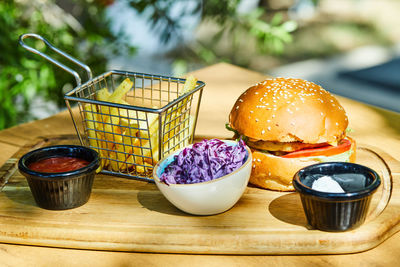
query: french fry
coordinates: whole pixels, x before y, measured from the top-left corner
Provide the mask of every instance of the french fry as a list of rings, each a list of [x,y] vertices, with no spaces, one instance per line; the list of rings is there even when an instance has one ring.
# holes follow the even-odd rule
[[[153,163],[157,163],[158,161],[159,152],[158,147],[158,135],[157,137],[156,135],[157,139],[152,137],[149,141],[153,143],[151,144],[157,144],[156,146],[152,146],[152,155]],[[189,115],[190,117],[189,122],[190,120],[189,130],[188,128],[189,133],[192,133],[194,128],[194,121],[195,123],[194,117],[193,115]],[[169,141],[172,145],[173,143],[173,139],[165,140],[164,141],[164,152],[169,150],[170,148],[168,143]],[[175,135],[176,141],[181,140],[188,135],[183,131],[176,136]],[[146,157],[150,157],[151,156],[150,153],[145,154]],[[152,163],[151,160],[147,159],[146,158],[146,162],[151,163]]]
[[[195,88],[197,84],[197,80],[193,75],[189,75],[186,80],[183,89],[179,92],[179,96],[181,96],[191,91]]]
[[[134,120],[128,119],[134,116],[135,111],[120,108],[110,107],[109,109],[110,117],[105,116],[106,122],[105,127],[105,136],[107,140],[112,140],[115,142],[110,142],[108,146],[113,151],[109,153],[110,159],[110,166],[113,171],[122,171],[126,170],[127,166],[126,164],[121,162],[126,162],[127,158],[126,153],[130,153],[132,149],[126,151],[125,146],[126,142],[124,134],[126,130],[123,126],[131,127],[132,126],[137,126]],[[127,77],[117,88],[111,95],[107,96],[107,101],[117,103],[124,104],[128,104],[121,98],[129,91],[133,84]]]
[[[133,84],[133,82],[128,78],[126,78],[115,90],[111,95],[107,88],[104,88],[98,91],[96,96],[98,100],[111,102],[116,103],[121,102],[126,93],[129,91]],[[109,123],[115,124],[119,124],[119,113],[118,108],[105,106],[101,106],[101,112],[103,117],[102,120],[105,125],[105,132],[111,132],[112,127]],[[110,116],[107,115],[110,114]]]
[[[114,171],[118,170],[118,162],[114,161],[118,159],[115,152],[114,153],[115,143],[122,142],[121,132],[118,128],[119,120],[119,115],[118,108],[106,106],[101,106],[100,110],[101,112],[97,115],[97,120],[99,123],[98,127],[100,128],[99,131],[103,131],[103,136],[106,141],[102,145],[104,149],[105,154],[107,154],[110,159],[110,163],[111,167]],[[128,90],[133,83],[127,78],[116,90],[119,90],[119,93],[115,94],[110,94],[107,88],[100,89],[96,96],[98,100],[113,102],[109,100],[113,97],[117,100],[119,100],[115,98],[122,96],[119,94],[128,88]],[[120,134],[113,134],[118,133]]]
[[[90,147],[91,147],[99,153],[101,160],[99,169],[96,171],[99,171],[103,168],[107,166],[107,158],[108,156],[103,149],[100,149],[103,147],[101,139],[102,140],[103,139],[101,133],[97,131],[98,128],[96,120],[96,106],[92,104],[85,104],[84,106],[87,131],[89,142]]]
[[[89,143],[91,147],[96,148],[98,147],[96,139],[95,124],[94,114],[97,112],[96,109],[96,107],[92,104],[85,104],[84,106],[86,123],[88,138],[89,136]]]
[[[187,116],[189,116],[189,121],[194,122],[194,118],[190,119],[191,114],[184,114],[188,108],[189,98],[185,98],[172,112],[165,116],[165,120],[163,123],[165,126],[163,134],[164,134],[163,141],[165,143],[169,140],[175,138],[176,142],[180,140],[185,136],[183,131],[187,127],[189,127],[189,134],[192,134],[191,125],[185,125],[186,123]],[[184,85],[182,89],[179,93],[179,97],[191,91],[195,88],[197,83],[197,79],[191,74],[186,80]]]
[[[136,135],[138,130],[136,125],[135,124],[136,128],[131,127],[132,125],[128,124],[129,125],[125,125],[123,121],[121,121],[120,130],[122,134],[122,143],[118,144],[115,145],[115,149],[117,153],[117,159],[119,162],[123,162],[125,163],[120,163],[120,167],[119,170],[122,171],[130,168],[133,167],[134,163],[135,163],[133,157],[132,158],[133,146],[137,140]]]
[[[110,144],[112,144],[113,149],[114,150],[109,153],[110,159],[110,165],[113,171],[119,171],[120,169],[120,165],[124,165],[119,161],[125,161],[125,146],[123,142],[123,132],[121,131],[121,127],[117,126],[113,126],[113,134],[111,139],[110,136],[108,140],[111,140]]]
[[[96,93],[96,99],[100,101],[108,101],[109,97],[110,99],[111,94],[108,90],[107,88],[104,88],[100,90]]]
[[[98,148],[97,135],[96,137],[94,113],[97,112],[96,107],[92,104],[85,104],[84,107],[84,114],[86,122],[87,132],[90,147],[92,148],[100,154],[100,152]],[[102,163],[97,171],[98,172],[102,170],[103,165]]]
[[[144,116],[139,114],[144,114],[143,112],[139,111],[132,110],[120,108],[118,113],[120,122],[119,123],[127,126],[132,125],[138,125],[138,121],[137,119],[138,117],[142,117]],[[129,105],[130,104],[121,99],[116,103],[127,105]],[[138,114],[139,116],[136,115]]]
[[[132,156],[135,163],[135,166],[136,172],[140,173],[144,173],[146,168],[142,165],[146,165],[146,161],[145,157],[147,157],[151,156],[150,143],[149,145],[148,141],[137,138],[134,143],[133,151],[133,155]]]
[[[109,102],[113,102],[116,103],[121,100],[132,87],[133,86],[133,82],[128,78],[126,78],[115,90],[108,99]]]
[[[175,138],[176,142],[183,139],[185,135],[184,128],[188,126],[189,128],[189,134],[192,133],[194,124],[194,117],[188,114],[189,116],[190,125],[180,125],[185,117],[186,115],[182,114],[182,112],[186,107],[188,103],[188,99],[184,99],[182,104],[178,108],[167,115],[163,123],[164,127],[163,132],[164,135],[162,139],[164,144],[163,152],[168,150],[168,139],[172,143],[174,142],[171,139]],[[140,136],[148,140],[142,140],[142,146],[147,147],[151,147],[151,150],[145,150],[144,155],[146,163],[157,163],[159,155],[159,139],[158,137],[159,129],[157,117],[149,117],[149,122],[148,133],[150,134],[149,136],[145,130]],[[179,93],[179,96],[183,95],[189,92],[195,88],[197,83],[197,79],[192,75],[187,78],[185,83],[182,89]]]
[[[133,168],[135,165],[134,156],[132,155],[133,149],[133,145],[134,141],[132,141],[136,139],[129,135],[124,135],[123,138],[123,144],[124,144],[121,148],[121,146],[116,147],[118,148],[116,149],[122,153],[118,153],[118,160],[121,161],[126,162],[120,166],[122,170],[127,170]]]
[[[102,157],[101,164],[102,168],[104,168],[108,167],[109,163],[108,157],[108,148],[107,143],[103,140],[105,140],[105,138],[103,134],[99,133],[98,135],[100,139],[100,147],[101,147],[100,151],[101,159]]]
[[[100,106],[99,111],[95,117],[96,110],[94,105],[88,104],[90,105],[85,105],[86,126],[88,130],[89,144],[95,148],[100,148],[98,151],[102,159],[101,165],[104,169],[109,163],[112,170],[117,171],[118,169],[118,162],[113,160],[118,160],[118,153],[112,150],[118,147],[115,145],[122,142],[122,131],[118,125],[120,122],[120,116],[118,108],[104,106]],[[96,93],[96,99],[102,101],[116,102],[123,101],[122,97],[129,91],[133,84],[127,77],[117,88],[111,95],[107,88],[103,88]],[[108,158],[113,159],[108,163]],[[125,117],[129,117],[127,114]]]
[[[147,169],[152,167],[158,160],[159,152],[159,130],[160,119],[163,119],[163,138],[161,139],[164,144],[162,151],[172,150],[174,145],[187,136],[186,127],[189,127],[189,134],[193,132],[194,119],[192,115],[185,113],[190,99],[186,98],[173,110],[169,113],[167,117],[161,118],[159,114],[140,111],[103,105],[98,106],[96,115],[96,106],[91,104],[85,106],[85,113],[87,132],[91,146],[98,148],[102,158],[102,167],[118,172],[134,170],[139,174],[145,173]],[[106,87],[96,92],[96,99],[102,101],[116,103],[124,105],[130,105],[125,100],[126,95],[133,86],[133,82],[127,77],[111,94]],[[181,96],[189,92],[195,88],[197,81],[193,76],[189,76],[178,95]],[[189,116],[190,125],[186,122]]]
[[[110,108],[107,106],[100,106],[100,113],[98,116],[98,121],[103,121],[107,123],[110,119],[107,115],[110,114]],[[111,94],[108,90],[107,88],[103,88],[96,93],[96,99],[101,101],[105,101],[106,102],[110,98]],[[99,116],[103,116],[102,118],[100,117]]]

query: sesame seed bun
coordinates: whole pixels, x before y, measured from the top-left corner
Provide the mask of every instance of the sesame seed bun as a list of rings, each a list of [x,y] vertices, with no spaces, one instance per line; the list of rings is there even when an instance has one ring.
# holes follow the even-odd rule
[[[281,156],[289,152],[320,147],[327,147],[328,144],[336,146],[346,135],[346,130],[348,126],[348,118],[343,108],[335,97],[318,85],[301,79],[287,78],[268,79],[249,88],[238,98],[229,115],[229,125],[236,132],[236,136],[240,135],[245,137],[246,144],[252,149],[253,157],[253,167],[250,179],[250,183],[263,188],[282,191],[293,191],[292,180],[295,173],[302,168],[320,162],[318,157],[295,157],[289,158]],[[349,148],[352,153],[343,155],[352,155],[345,161],[355,161],[355,142],[349,138],[352,144]],[[331,161],[328,155],[324,160]]]
[[[335,97],[318,85],[301,79],[285,78],[275,78],[273,79],[268,79],[251,87],[242,94],[238,99],[232,109],[229,118],[230,126],[239,133],[248,137],[253,140],[258,140],[280,142],[297,142],[313,144],[324,143],[334,143],[342,139],[345,135],[345,131],[348,125],[348,119],[344,110]]]

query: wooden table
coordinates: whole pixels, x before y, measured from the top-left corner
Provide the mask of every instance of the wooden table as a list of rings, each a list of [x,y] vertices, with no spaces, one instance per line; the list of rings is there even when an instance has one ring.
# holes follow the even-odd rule
[[[0,244],[0,265],[13,266],[68,266],[72,265],[87,266],[150,266],[154,265],[171,266],[198,266],[202,265],[211,266],[244,266],[272,265],[287,266],[293,264],[297,266],[307,266],[311,264],[326,265],[342,265],[346,264],[383,266],[394,265],[400,263],[400,233],[397,233],[374,249],[361,253],[346,255],[288,256],[239,256],[164,254],[112,252],[52,248],[4,244]],[[264,75],[226,64],[219,64],[196,71],[194,75],[207,84],[203,96],[203,103],[211,104],[215,109],[202,109],[199,117],[199,121],[196,133],[197,137],[231,137],[230,133],[225,130],[223,122],[227,121],[233,95],[238,95],[251,85],[264,79]],[[368,144],[380,148],[396,159],[400,159],[400,114],[395,113],[362,104],[345,98],[338,97],[347,112],[350,122],[350,127],[354,130],[351,135],[360,143]],[[0,144],[1,148],[0,161],[0,166],[25,144],[39,136],[69,134],[74,134],[75,130],[73,126],[68,112],[65,111],[49,118],[20,125],[0,132]]]

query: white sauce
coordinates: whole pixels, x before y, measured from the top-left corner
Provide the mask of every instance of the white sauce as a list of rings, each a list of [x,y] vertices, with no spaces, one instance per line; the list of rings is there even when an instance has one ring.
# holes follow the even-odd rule
[[[345,192],[341,187],[338,182],[335,181],[335,180],[328,176],[322,176],[313,182],[312,187],[312,189],[319,191],[331,193],[343,193]]]

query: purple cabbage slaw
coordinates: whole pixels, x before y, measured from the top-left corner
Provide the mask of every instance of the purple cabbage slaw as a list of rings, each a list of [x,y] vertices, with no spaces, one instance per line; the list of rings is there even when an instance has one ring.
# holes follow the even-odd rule
[[[227,144],[220,140],[216,139],[205,140],[195,143],[191,147],[183,149],[179,154],[174,156],[174,160],[165,168],[160,178],[161,181],[168,185],[171,184],[190,184],[208,181],[221,177],[234,171],[244,164],[247,157],[246,146],[243,140],[239,140],[237,145],[234,146]]]

